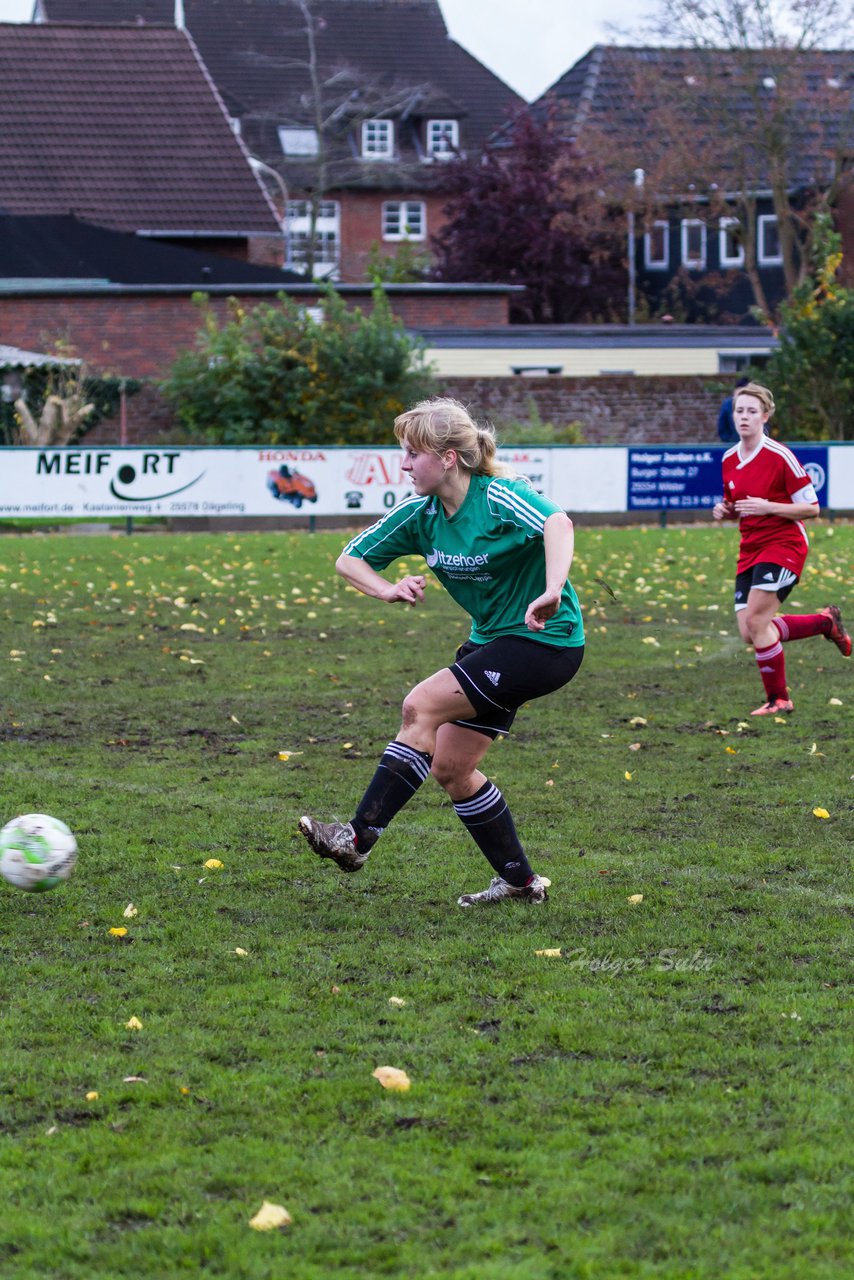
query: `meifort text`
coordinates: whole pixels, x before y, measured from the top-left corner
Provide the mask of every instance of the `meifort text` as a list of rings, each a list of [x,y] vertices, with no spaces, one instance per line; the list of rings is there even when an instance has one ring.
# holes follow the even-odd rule
[[[69,474],[73,475],[86,474],[101,474],[111,463],[113,456],[111,452],[75,451],[38,454],[36,469],[36,474]],[[160,452],[156,453],[142,453],[141,475],[170,475],[174,473],[175,462],[181,457],[180,452]]]

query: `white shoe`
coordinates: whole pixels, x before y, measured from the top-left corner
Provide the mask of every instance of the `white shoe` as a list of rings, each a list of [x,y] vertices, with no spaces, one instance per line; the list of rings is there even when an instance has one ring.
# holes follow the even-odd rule
[[[299,829],[319,857],[333,859],[341,869],[347,872],[359,871],[369,856],[369,850],[362,852],[357,849],[355,832],[351,823],[343,824],[339,822],[322,823],[308,816],[303,816],[299,822]]]
[[[535,875],[530,884],[522,887],[514,886],[499,876],[494,877],[486,889],[477,893],[461,895],[458,900],[458,904],[463,907],[494,903],[511,898],[538,904],[543,902],[548,898],[547,889],[550,881]]]

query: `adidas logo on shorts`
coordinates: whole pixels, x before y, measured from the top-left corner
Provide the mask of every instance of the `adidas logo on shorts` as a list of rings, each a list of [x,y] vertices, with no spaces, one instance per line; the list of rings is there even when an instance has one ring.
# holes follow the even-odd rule
[[[500,679],[500,673],[494,671],[486,670],[485,669],[484,674],[489,681],[495,686],[497,687]]]

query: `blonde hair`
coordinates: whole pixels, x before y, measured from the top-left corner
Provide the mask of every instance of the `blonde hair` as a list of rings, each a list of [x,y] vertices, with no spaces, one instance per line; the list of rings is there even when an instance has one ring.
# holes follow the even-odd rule
[[[737,388],[733,394],[733,409],[739,396],[748,395],[760,401],[769,419],[774,415],[775,405],[773,394],[769,389],[758,383],[748,382],[747,384]]]
[[[501,476],[511,474],[509,469],[496,459],[497,440],[492,426],[478,426],[461,403],[449,397],[434,397],[420,402],[396,418],[394,424],[394,433],[401,445],[405,444],[417,451],[433,453],[439,456],[451,448],[456,452],[459,465],[469,473],[491,476]]]

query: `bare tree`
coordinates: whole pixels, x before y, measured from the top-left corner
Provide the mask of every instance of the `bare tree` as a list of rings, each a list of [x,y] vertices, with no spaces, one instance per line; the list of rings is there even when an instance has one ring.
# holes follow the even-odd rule
[[[291,122],[314,130],[316,151],[284,166],[278,157],[275,166],[302,197],[303,192],[309,211],[309,231],[303,261],[308,274],[313,275],[317,262],[320,208],[331,189],[356,175],[356,164],[350,139],[364,121],[380,117],[406,118],[432,91],[430,84],[399,81],[387,82],[367,75],[345,61],[324,62],[321,46],[325,20],[315,12],[311,0],[297,0],[293,7],[302,21],[292,30],[295,56],[271,60],[266,54],[252,54],[252,66],[272,66],[281,71],[286,90],[278,102],[246,113],[243,120],[268,132],[271,125]],[[394,169],[384,162],[383,171],[387,177]],[[358,166],[358,177],[365,170],[363,164]],[[423,169],[418,171],[419,181],[424,179]]]

